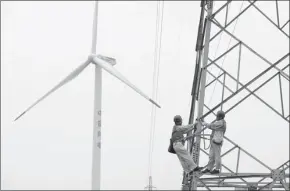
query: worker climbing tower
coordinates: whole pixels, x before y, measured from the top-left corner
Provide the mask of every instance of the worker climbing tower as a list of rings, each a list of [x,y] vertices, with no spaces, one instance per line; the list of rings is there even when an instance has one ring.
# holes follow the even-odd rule
[[[256,145],[260,144],[260,149],[267,150],[266,144],[277,144],[283,138],[275,135],[283,128],[289,128],[289,1],[273,1],[267,2],[246,0],[242,1],[223,1],[215,2],[211,0],[202,0],[200,5],[201,9],[196,46],[196,63],[191,95],[191,106],[189,118],[189,123],[193,123],[197,119],[203,119],[208,122],[214,121],[217,110],[223,110],[226,114],[226,121],[231,117],[228,123],[228,131],[239,131],[241,135],[247,135],[241,140],[251,142]],[[289,190],[289,145],[289,134],[284,136],[283,150],[278,147],[275,151],[269,150],[267,155],[271,158],[283,158],[288,159],[280,165],[269,167],[262,159],[235,142],[226,133],[222,153],[222,172],[214,175],[210,174],[195,173],[189,182],[184,173],[182,184],[182,190],[208,190],[220,188],[224,190],[230,188],[234,190],[264,190],[281,189]],[[210,139],[210,135],[205,130],[187,142],[187,147],[194,160],[200,167],[207,164],[209,154],[205,145],[205,141]],[[235,34],[239,18],[244,27],[240,34]],[[225,156],[236,152],[236,160],[223,160]],[[252,107],[244,111],[239,110],[245,102]],[[261,167],[251,169],[252,161],[256,162]],[[194,132],[198,132],[202,130],[200,122]],[[266,141],[264,137],[272,133],[271,138]],[[246,156],[250,159],[246,162],[242,161]],[[285,18],[285,7],[288,7]],[[278,104],[274,101],[278,97]],[[246,130],[239,130],[242,126]],[[200,146],[204,143],[204,149]],[[201,164],[202,154],[204,158]],[[259,38],[264,40],[258,42]],[[248,122],[242,125],[243,121]],[[234,8],[238,4],[238,8]]]

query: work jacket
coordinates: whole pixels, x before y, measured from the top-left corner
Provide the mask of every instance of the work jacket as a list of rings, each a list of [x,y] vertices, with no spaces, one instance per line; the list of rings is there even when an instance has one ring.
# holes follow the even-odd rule
[[[226,131],[226,121],[223,119],[221,119],[209,124],[205,123],[205,124],[208,128],[212,130],[211,137],[212,142],[216,143],[217,144],[222,144],[225,131]]]
[[[183,140],[179,140],[183,138],[183,134],[187,133],[191,128],[192,130],[195,124],[190,124],[188,125],[174,125],[173,127],[172,134],[172,138],[171,138],[173,142],[178,141],[178,140],[181,141]]]

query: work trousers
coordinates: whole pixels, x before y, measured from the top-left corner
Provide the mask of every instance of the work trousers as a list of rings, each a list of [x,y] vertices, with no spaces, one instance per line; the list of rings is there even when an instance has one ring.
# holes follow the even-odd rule
[[[188,152],[184,146],[180,141],[178,141],[173,143],[173,147],[180,162],[184,171],[187,173],[188,173],[193,170],[193,169],[198,166],[194,163],[193,159]]]
[[[221,147],[222,145],[215,144],[215,143],[211,141],[211,144],[209,154],[209,161],[207,167],[207,169],[212,170],[215,164],[215,168],[219,170],[221,170]]]

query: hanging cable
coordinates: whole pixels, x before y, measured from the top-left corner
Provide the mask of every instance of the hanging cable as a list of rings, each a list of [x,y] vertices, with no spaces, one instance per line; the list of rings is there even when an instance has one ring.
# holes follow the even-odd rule
[[[159,14],[160,4],[161,3],[157,2],[156,24],[155,41],[154,59],[154,65],[153,82],[152,95],[152,99],[156,100],[155,95],[155,80],[156,64],[158,48],[157,44],[158,40],[159,22],[160,12]],[[155,109],[154,111],[154,106],[151,106],[151,123],[150,127],[149,142],[148,159],[148,177],[152,176],[151,175],[151,171],[152,171],[151,167],[152,149],[152,135],[154,123],[154,115]],[[150,182],[149,183],[150,185]]]
[[[154,58],[154,67],[153,80],[153,84],[152,99],[157,100],[159,74],[160,56],[161,50],[162,34],[163,14],[164,5],[164,1],[157,1],[157,5],[156,24],[155,45]],[[149,158],[148,163],[149,161],[148,170],[148,177],[153,177],[151,176],[152,170],[152,163],[154,143],[155,126],[156,116],[156,106],[152,104],[151,113],[151,126],[150,130],[149,147]]]

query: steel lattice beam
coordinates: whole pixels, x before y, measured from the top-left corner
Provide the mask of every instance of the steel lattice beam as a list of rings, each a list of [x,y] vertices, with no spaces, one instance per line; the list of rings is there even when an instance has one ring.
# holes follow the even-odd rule
[[[202,1],[201,6],[203,6],[201,10],[209,14],[205,19],[203,13],[201,13],[200,23],[204,23],[203,27],[199,26],[198,50],[196,49],[198,55],[197,60],[194,84],[192,90],[192,96],[193,98],[190,116],[193,121],[195,101],[200,104],[202,101],[202,106],[209,110],[201,115],[196,114],[199,118],[204,118],[211,114],[215,115],[215,111],[225,103],[233,98],[238,94],[244,90],[248,91],[248,94],[235,102],[232,106],[225,111],[227,113],[231,111],[245,100],[252,95],[277,114],[284,120],[289,123],[290,114],[285,113],[285,109],[282,84],[282,78],[289,83],[290,79],[288,74],[284,70],[290,67],[290,63],[280,69],[277,65],[287,58],[289,59],[289,52],[274,63],[271,62],[236,36],[227,30],[229,26],[251,8],[264,16],[276,29],[280,31],[289,38],[289,35],[284,32],[283,28],[289,23],[289,19],[285,24],[281,23],[278,4],[278,1],[276,0],[276,11],[277,23],[270,19],[260,8],[256,0],[252,1],[246,0],[250,3],[244,8],[232,19],[228,22],[228,12],[229,4],[234,2],[230,0],[226,2],[217,10],[212,14],[212,6],[209,6],[212,1]],[[183,187],[190,190],[200,187],[205,187],[208,191],[215,187],[251,188],[254,188],[259,190],[277,188],[283,188],[289,191],[289,175],[285,171],[289,169],[289,160],[275,169],[271,168],[261,160],[255,157],[228,138],[224,138],[234,146],[222,154],[222,158],[234,150],[238,148],[237,164],[234,172],[224,164],[221,165],[231,173],[222,173],[217,176],[205,178],[200,174],[196,173],[190,185]],[[240,72],[241,48],[244,47],[266,63],[269,67],[244,84],[240,82],[239,76]],[[201,64],[201,53],[208,45],[212,41],[223,32],[227,34],[232,39],[238,42],[213,60],[207,57],[207,54],[203,55],[203,59],[207,59],[211,62],[202,67]],[[258,90],[274,78],[278,78],[281,107],[280,111],[276,109],[256,94]],[[239,173],[240,152],[243,152],[259,163],[267,169],[270,173]],[[219,66],[216,62],[223,57],[236,48],[239,47],[238,67],[237,78],[232,75],[225,69]],[[210,107],[204,103],[203,97],[205,88],[208,88],[212,84],[217,82],[222,85],[222,101],[213,107]],[[259,84],[254,90],[250,90],[249,86],[272,70],[278,71]],[[219,28],[219,31],[209,39],[204,39],[205,35],[209,35],[210,31],[205,30],[207,24],[213,24]],[[191,146],[195,148],[193,154],[195,158],[199,159],[199,154],[194,152],[199,150],[208,155],[206,151],[200,148],[200,142],[192,139]],[[214,17],[218,14],[226,8],[226,13],[224,26]],[[228,78],[236,82],[236,89],[230,88],[224,80]],[[212,66],[217,67],[221,72],[216,76],[207,69]],[[205,85],[202,76],[206,73],[214,78]],[[256,178],[258,177],[262,178],[258,181],[246,181],[245,178]],[[236,179],[242,182],[224,182],[229,179]],[[231,93],[228,97],[224,98],[225,89]],[[265,182],[266,178],[271,178],[272,181]],[[211,135],[203,134],[203,138]]]

